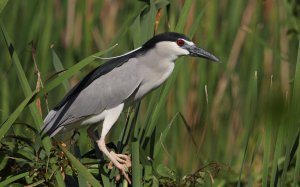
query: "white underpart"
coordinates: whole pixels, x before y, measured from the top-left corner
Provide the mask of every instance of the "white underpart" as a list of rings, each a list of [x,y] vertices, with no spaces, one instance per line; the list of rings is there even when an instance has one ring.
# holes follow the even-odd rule
[[[175,66],[175,64],[173,63],[171,64],[170,64],[159,80],[157,82],[158,84],[162,84],[171,74],[172,73]]]
[[[95,115],[92,116],[82,122],[81,125],[90,124],[94,124],[100,121],[104,120],[101,134],[101,137],[105,137],[106,135],[117,120],[119,117],[123,109],[124,105],[124,103],[121,103],[121,104],[113,108],[105,110],[99,114]]]
[[[100,121],[104,120],[105,117],[107,113],[107,110],[105,110],[99,114],[93,115],[92,116],[87,118],[83,121],[82,120],[81,125],[94,124]]]
[[[152,90],[156,88],[166,81],[167,79],[171,74],[174,68],[175,64],[173,63],[169,63],[164,72],[161,72],[161,74],[157,73],[156,75],[150,74],[146,72],[145,71],[145,75],[143,83],[140,87],[138,91],[135,96],[135,100],[141,99],[143,97]],[[156,78],[151,78],[154,76],[156,76]]]

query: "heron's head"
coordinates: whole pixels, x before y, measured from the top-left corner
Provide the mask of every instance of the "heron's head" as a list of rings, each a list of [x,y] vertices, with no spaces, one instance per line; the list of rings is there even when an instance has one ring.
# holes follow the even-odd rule
[[[145,43],[142,47],[143,49],[147,51],[152,50],[156,50],[156,52],[162,56],[172,56],[175,58],[186,55],[197,57],[201,57],[209,60],[218,62],[220,60],[219,59],[210,53],[202,49],[197,47],[193,42],[184,35],[179,33],[171,32],[167,32],[165,33],[159,34],[155,36]]]

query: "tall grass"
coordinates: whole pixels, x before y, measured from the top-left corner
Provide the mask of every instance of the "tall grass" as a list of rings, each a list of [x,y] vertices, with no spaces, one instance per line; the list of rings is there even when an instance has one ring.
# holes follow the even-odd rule
[[[76,142],[70,140],[65,148],[60,142],[47,138],[42,140],[39,133],[43,118],[51,108],[55,106],[67,91],[72,86],[91,70],[104,62],[96,60],[93,56],[112,56],[121,54],[141,45],[155,34],[166,31],[173,31],[185,33],[199,46],[213,53],[221,59],[221,64],[208,62],[190,57],[183,57],[176,62],[176,67],[171,77],[164,85],[124,112],[110,134],[108,146],[112,149],[131,155],[133,165],[131,171],[133,186],[192,186],[300,186],[300,151],[299,147],[300,77],[299,6],[296,1],[263,1],[242,0],[235,2],[222,0],[206,1],[181,0],[173,1],[160,0],[123,2],[119,1],[43,1],[33,0],[29,2],[0,0],[1,39],[0,90],[0,186],[15,185],[85,186],[89,184],[93,186],[128,186],[127,182],[122,178],[117,170],[107,168],[108,160],[103,157],[88,138],[84,129],[79,130],[80,135]]]

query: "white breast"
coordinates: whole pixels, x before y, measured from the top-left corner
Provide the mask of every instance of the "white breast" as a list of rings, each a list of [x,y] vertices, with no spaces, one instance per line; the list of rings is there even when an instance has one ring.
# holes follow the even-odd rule
[[[160,61],[162,60],[156,58],[152,58],[151,62],[142,62],[139,67],[142,74],[143,80],[136,94],[134,99],[136,100],[140,99],[157,87],[164,83],[171,74],[173,71],[175,65],[172,61],[168,59],[164,59],[164,61]]]
[[[149,82],[149,85],[151,81],[152,86],[155,88],[159,86],[166,81],[169,76],[170,76],[173,71],[175,65],[173,64],[175,63],[170,63],[163,73],[162,75],[157,75],[159,76]]]

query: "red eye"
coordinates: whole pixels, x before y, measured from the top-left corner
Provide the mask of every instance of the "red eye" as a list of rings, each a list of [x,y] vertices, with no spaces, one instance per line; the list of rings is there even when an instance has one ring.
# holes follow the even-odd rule
[[[183,46],[185,44],[184,40],[180,39],[179,38],[176,42],[178,46]]]

